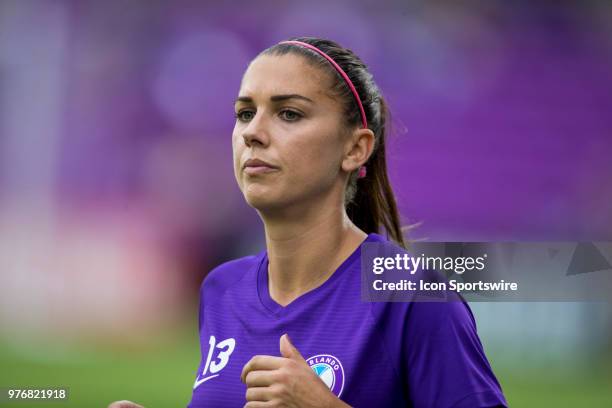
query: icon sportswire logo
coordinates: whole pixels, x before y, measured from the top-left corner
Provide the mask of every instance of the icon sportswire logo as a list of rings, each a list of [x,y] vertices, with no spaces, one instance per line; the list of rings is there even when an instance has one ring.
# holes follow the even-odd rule
[[[235,348],[236,342],[234,338],[229,338],[216,343],[216,337],[211,335],[209,339],[209,348],[207,358],[202,372],[197,375],[193,388],[196,388],[203,383],[218,376],[220,371],[226,366],[229,361],[229,359]]]
[[[306,361],[307,363],[319,377],[338,398],[341,395],[344,385],[345,376],[343,367],[339,359],[329,354],[320,354],[308,358]]]

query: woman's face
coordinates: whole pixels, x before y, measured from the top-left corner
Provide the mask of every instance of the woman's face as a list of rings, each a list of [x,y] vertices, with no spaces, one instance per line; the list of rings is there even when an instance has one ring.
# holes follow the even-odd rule
[[[303,57],[291,54],[280,56],[261,55],[251,63],[244,75],[235,108],[237,117],[232,138],[235,176],[248,204],[259,210],[282,208],[298,203],[304,204],[318,199],[331,193],[344,194],[344,183],[347,173],[342,173],[342,164],[348,140],[346,132],[343,128],[343,112],[341,104],[326,92],[332,80],[321,70],[310,65]],[[260,166],[247,160],[258,160],[268,163],[271,167]]]

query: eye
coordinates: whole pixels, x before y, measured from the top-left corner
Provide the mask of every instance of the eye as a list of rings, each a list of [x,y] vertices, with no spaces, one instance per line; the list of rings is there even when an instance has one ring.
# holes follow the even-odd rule
[[[243,110],[238,112],[235,114],[236,119],[242,122],[247,122],[253,119],[255,113],[253,111],[247,110]]]
[[[299,120],[302,116],[301,114],[292,110],[285,109],[280,112],[280,114],[283,119],[283,120],[290,121],[290,122]]]

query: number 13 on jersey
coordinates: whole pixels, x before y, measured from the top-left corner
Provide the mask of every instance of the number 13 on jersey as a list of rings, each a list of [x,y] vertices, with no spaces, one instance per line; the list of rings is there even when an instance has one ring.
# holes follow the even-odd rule
[[[229,338],[217,343],[215,336],[211,335],[209,339],[209,348],[206,361],[202,373],[198,375],[194,384],[194,389],[204,382],[209,380],[218,376],[218,372],[222,370],[227,365],[230,356],[234,350],[236,342],[234,338]]]

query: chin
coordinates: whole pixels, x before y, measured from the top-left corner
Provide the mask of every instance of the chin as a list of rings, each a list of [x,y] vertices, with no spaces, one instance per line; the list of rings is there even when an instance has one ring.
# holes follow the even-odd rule
[[[265,188],[262,186],[254,185],[250,185],[243,192],[244,197],[248,205],[258,210],[263,210],[269,208],[277,207],[279,205],[278,200],[275,193],[269,188]]]
[[[292,201],[287,199],[284,195],[280,195],[276,192],[267,194],[255,194],[252,192],[244,195],[245,199],[248,205],[260,212],[272,214],[274,213],[279,214],[288,208],[292,206]]]

